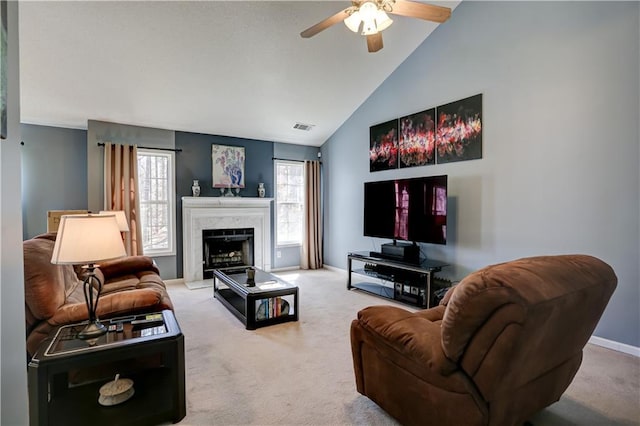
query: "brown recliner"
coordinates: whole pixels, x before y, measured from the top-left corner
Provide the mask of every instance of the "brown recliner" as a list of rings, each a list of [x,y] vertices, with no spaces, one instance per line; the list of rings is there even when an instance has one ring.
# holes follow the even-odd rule
[[[83,281],[77,275],[82,271],[70,265],[55,265],[50,262],[56,234],[44,234],[23,242],[25,293],[26,344],[29,357],[33,356],[41,343],[58,326],[76,323],[89,319],[83,292]],[[101,263],[96,273],[104,284],[97,308],[97,314],[100,319],[104,319],[138,313],[155,312],[173,308],[172,304],[158,270],[152,259],[146,256],[132,256]]]
[[[527,258],[487,267],[472,273],[449,291],[439,306],[414,313],[393,306],[374,306],[361,310],[351,326],[351,341],[357,391],[368,397],[404,425],[520,425],[538,411],[558,400],[572,381],[582,361],[582,351],[596,326],[617,284],[617,278],[610,266],[598,259],[584,255],[560,255]]]

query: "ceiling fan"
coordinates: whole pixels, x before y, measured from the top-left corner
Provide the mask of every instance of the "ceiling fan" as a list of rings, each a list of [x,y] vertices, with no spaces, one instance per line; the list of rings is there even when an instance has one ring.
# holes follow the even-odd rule
[[[305,30],[300,35],[304,38],[309,38],[337,23],[343,21],[352,32],[359,32],[367,37],[368,51],[372,53],[382,49],[383,44],[381,31],[389,27],[393,21],[388,17],[388,13],[442,23],[449,19],[451,12],[450,8],[432,5],[406,0],[352,0],[352,6],[345,9]]]

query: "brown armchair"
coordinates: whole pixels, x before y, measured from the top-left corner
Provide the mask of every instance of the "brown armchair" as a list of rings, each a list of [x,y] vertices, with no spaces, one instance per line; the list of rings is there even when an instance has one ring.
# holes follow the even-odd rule
[[[558,400],[572,381],[582,361],[582,351],[596,326],[617,284],[617,279],[611,267],[596,258],[584,255],[561,255],[527,258],[487,267],[471,274],[449,291],[439,306],[414,313],[393,306],[374,306],[361,310],[351,326],[351,341],[357,391],[368,397],[404,425],[520,425],[538,411]]]
[[[88,317],[87,310],[84,298],[82,280],[71,265],[52,265],[51,260],[56,234],[44,234],[23,242],[25,294],[26,338],[28,355],[32,356],[40,344],[55,327],[85,321]],[[137,313],[154,312],[173,308],[164,284],[152,259],[145,256],[134,256],[102,263],[96,272],[104,284],[97,311],[98,318],[104,319]]]

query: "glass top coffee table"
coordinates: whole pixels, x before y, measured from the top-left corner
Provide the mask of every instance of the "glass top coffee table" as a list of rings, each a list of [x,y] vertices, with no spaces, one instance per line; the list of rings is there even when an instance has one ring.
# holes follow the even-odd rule
[[[214,297],[218,300],[244,324],[249,331],[257,328],[286,322],[298,320],[298,287],[291,284],[265,271],[255,268],[255,275],[254,284],[249,283],[245,268],[236,269],[217,269],[213,271]]]

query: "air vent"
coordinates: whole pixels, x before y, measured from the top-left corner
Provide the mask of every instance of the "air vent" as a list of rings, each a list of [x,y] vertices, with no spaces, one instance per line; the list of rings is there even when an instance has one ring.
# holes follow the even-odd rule
[[[304,131],[310,131],[315,126],[311,124],[306,124],[297,122],[293,127],[295,129],[301,130]]]

